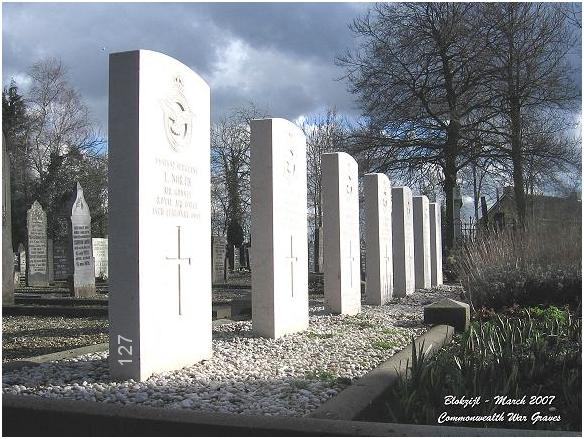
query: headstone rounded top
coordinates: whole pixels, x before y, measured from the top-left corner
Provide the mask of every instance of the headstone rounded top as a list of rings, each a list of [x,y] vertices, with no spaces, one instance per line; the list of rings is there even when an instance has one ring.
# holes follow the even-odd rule
[[[35,200],[32,205],[30,209],[27,212],[27,217],[28,221],[32,221],[34,222],[38,221],[42,221],[46,219],[46,214],[38,200]]]
[[[335,155],[339,157],[339,162],[347,162],[353,164],[355,165],[353,166],[357,166],[357,163],[355,159],[349,154],[345,152],[332,152],[328,153],[323,153],[322,156],[335,156]]]
[[[394,190],[403,192],[404,194],[411,195],[412,193],[411,189],[407,186],[401,186],[397,187],[393,187],[392,189]]]

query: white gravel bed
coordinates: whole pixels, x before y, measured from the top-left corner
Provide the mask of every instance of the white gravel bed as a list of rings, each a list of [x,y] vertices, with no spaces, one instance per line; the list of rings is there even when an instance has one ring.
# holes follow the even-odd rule
[[[180,408],[206,412],[266,415],[304,416],[410,343],[412,336],[418,336],[426,330],[422,323],[422,305],[445,296],[454,297],[455,293],[447,288],[437,292],[422,291],[385,306],[363,306],[362,313],[356,316],[326,315],[322,306],[311,306],[310,326],[307,331],[274,340],[252,335],[250,321],[228,323],[215,327],[213,333],[213,355],[212,359],[172,372],[155,375],[143,382],[128,381],[118,382],[110,378],[107,362],[107,351],[3,373],[3,393],[35,395],[50,398],[65,398],[123,404],[140,404],[146,406]]]

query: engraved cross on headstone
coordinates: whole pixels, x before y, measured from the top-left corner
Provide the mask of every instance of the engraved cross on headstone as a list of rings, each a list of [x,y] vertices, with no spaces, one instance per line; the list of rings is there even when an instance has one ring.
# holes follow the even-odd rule
[[[352,264],[355,258],[353,257],[352,252],[352,242],[350,239],[350,251],[349,255],[350,265],[350,285],[352,288],[353,275],[353,271]]]
[[[388,246],[386,243],[386,250],[384,258],[385,262],[385,284],[384,288],[386,293],[388,292],[389,287],[388,266],[388,262],[390,258],[388,254]]]
[[[177,226],[177,239],[178,237],[177,246],[178,250],[177,253],[177,257],[171,258],[173,257],[166,257],[167,260],[177,260],[178,276],[178,299],[179,315],[182,315],[181,300],[181,264],[186,260],[189,266],[191,263],[191,257],[181,257],[181,230],[180,226]]]
[[[291,234],[290,239],[290,256],[286,256],[285,259],[290,259],[291,269],[291,289],[292,297],[294,297],[294,263],[298,261],[298,257],[294,256],[293,251],[293,238]]]

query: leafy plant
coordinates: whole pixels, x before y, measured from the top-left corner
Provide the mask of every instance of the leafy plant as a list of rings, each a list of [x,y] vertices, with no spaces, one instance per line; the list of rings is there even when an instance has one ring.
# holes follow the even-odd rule
[[[567,311],[551,307],[532,312],[526,310],[521,317],[496,316],[487,321],[474,321],[466,333],[456,337],[455,341],[432,358],[426,357],[422,348],[412,351],[412,363],[408,365],[406,374],[400,377],[387,402],[384,421],[421,424],[436,424],[439,415],[446,410],[451,416],[476,415],[488,415],[502,409],[494,404],[494,395],[504,395],[514,399],[526,395],[552,395],[556,397],[551,406],[528,406],[513,407],[513,411],[529,417],[540,408],[543,413],[553,407],[553,413],[561,415],[561,422],[518,423],[514,422],[480,422],[462,424],[467,426],[558,429],[579,431],[581,427],[581,318],[576,318]],[[444,399],[446,395],[483,397],[481,404],[471,409],[444,405]]]

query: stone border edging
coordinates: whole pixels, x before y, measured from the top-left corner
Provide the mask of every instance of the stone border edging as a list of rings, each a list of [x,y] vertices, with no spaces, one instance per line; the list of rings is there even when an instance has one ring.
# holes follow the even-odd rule
[[[60,360],[77,357],[78,356],[108,350],[108,343],[100,343],[102,344],[91,345],[82,347],[38,356],[7,362],[2,364],[2,371],[12,371],[28,366],[37,366],[43,363]]]
[[[46,306],[24,305],[2,305],[2,316],[21,316],[19,315],[33,316],[86,317],[102,317],[108,315],[108,306],[93,306],[89,305],[83,306]]]
[[[400,374],[405,374],[407,365],[412,363],[412,343],[382,364],[365,375],[350,386],[306,416],[312,418],[344,420],[363,420],[376,419],[380,409],[379,402],[388,395],[391,388],[396,382]],[[418,352],[423,343],[424,351],[431,355],[451,341],[454,333],[454,328],[447,325],[438,325],[433,327],[427,332],[416,339],[414,343]]]
[[[3,436],[179,436],[383,436],[387,437],[404,436],[428,437],[437,436],[581,436],[577,433],[527,430],[483,429],[463,427],[443,427],[416,425],[272,416],[260,416],[225,414],[209,414],[181,409],[165,409],[100,403],[96,402],[9,395],[4,395],[2,403],[3,421],[2,432]]]
[[[90,345],[72,349],[26,358],[19,360],[9,361],[2,364],[2,371],[10,371],[17,370],[23,367],[32,366],[37,366],[43,363],[73,358],[82,355],[105,351],[109,349],[109,343],[102,343],[100,344]],[[227,319],[217,319],[212,322],[213,327],[233,322],[233,320]]]

